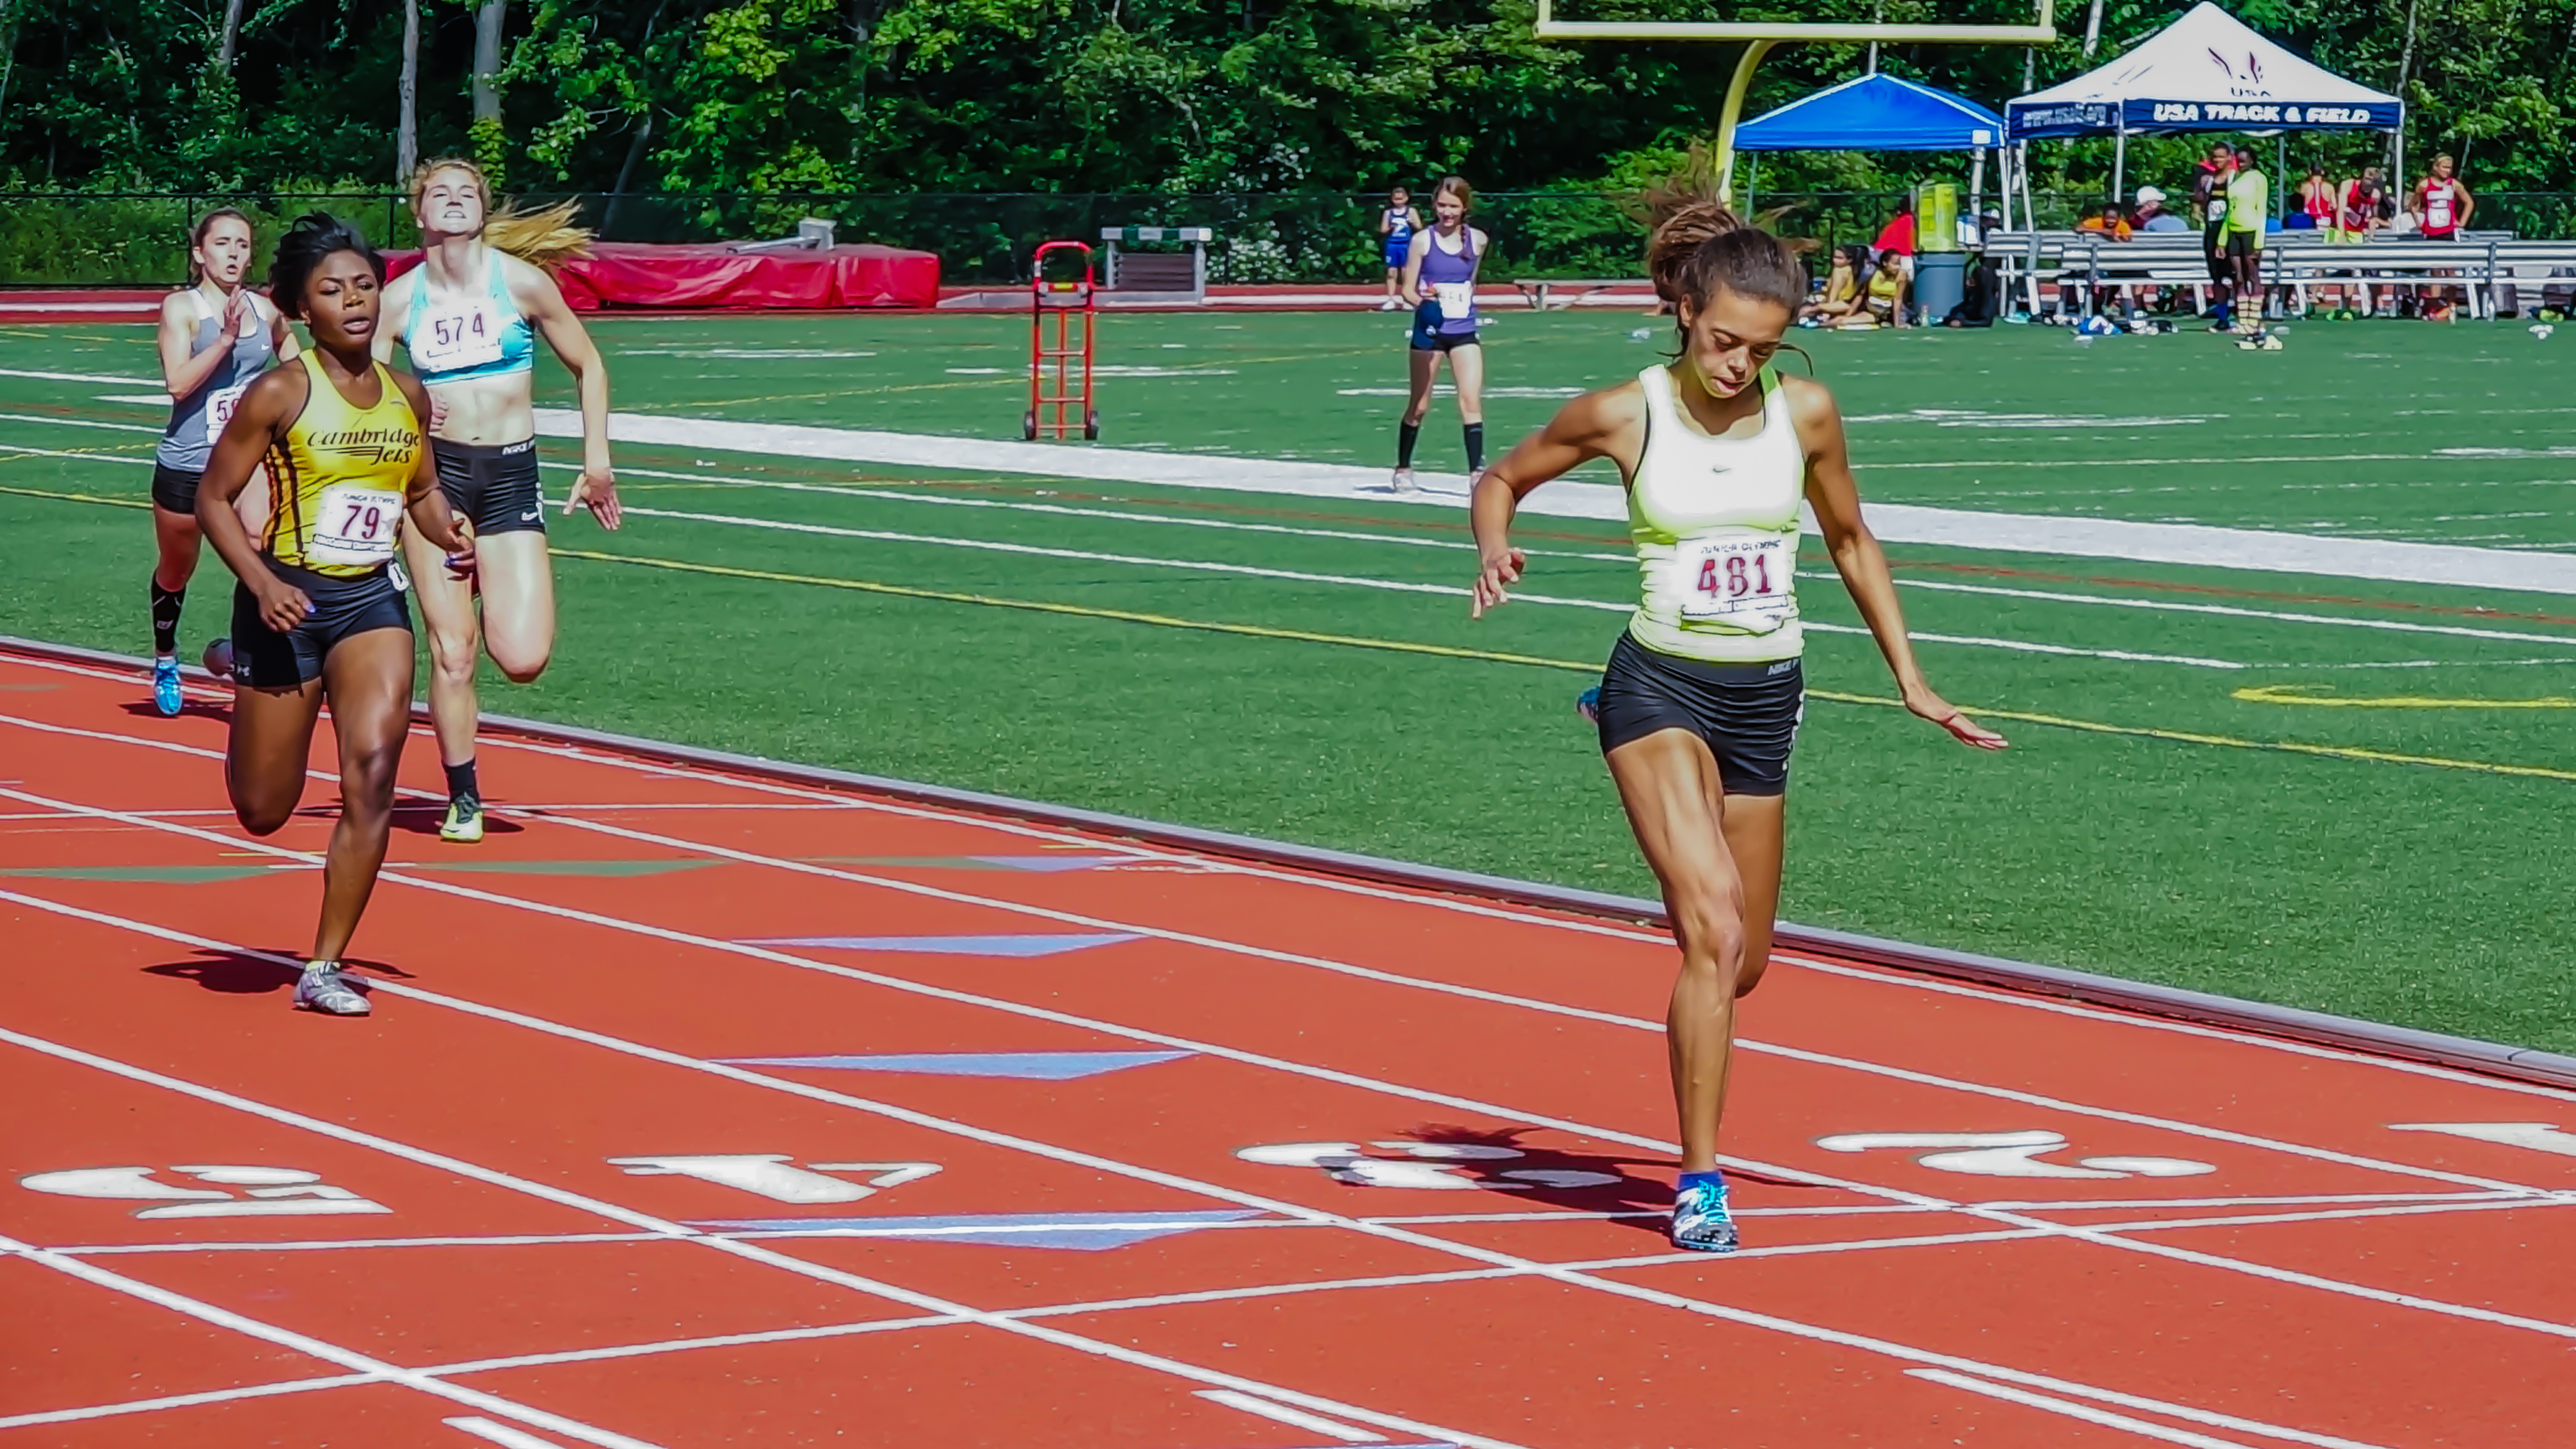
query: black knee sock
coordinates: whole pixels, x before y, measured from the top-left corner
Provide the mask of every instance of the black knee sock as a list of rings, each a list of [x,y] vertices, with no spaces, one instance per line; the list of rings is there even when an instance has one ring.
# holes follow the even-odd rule
[[[452,801],[470,798],[479,800],[479,788],[476,761],[470,759],[462,764],[448,764],[443,766],[448,792]]]
[[[156,578],[150,586],[150,611],[155,651],[157,655],[167,656],[176,653],[176,635],[184,604],[186,589],[168,590],[159,585]]]
[[[1463,433],[1470,474],[1481,471],[1484,465],[1484,425],[1480,422],[1463,424]]]
[[[1397,467],[1410,468],[1420,432],[1420,424],[1413,422],[1400,423],[1398,458]]]

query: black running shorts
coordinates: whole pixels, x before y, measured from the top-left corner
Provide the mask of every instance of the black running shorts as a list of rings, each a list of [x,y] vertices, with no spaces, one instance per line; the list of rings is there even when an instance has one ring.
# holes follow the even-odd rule
[[[1785,793],[1790,758],[1803,711],[1803,674],[1799,658],[1746,664],[1717,664],[1660,654],[1622,633],[1607,662],[1596,705],[1598,732],[1603,753],[1666,729],[1685,729],[1701,737],[1715,757],[1724,791],[1733,795],[1776,796]]]
[[[272,630],[261,618],[257,597],[246,584],[235,585],[232,631],[235,683],[263,689],[292,689],[320,676],[329,653],[343,640],[381,629],[412,630],[406,595],[385,569],[356,579],[326,576],[268,561],[268,566],[279,579],[305,592],[313,610],[299,626],[283,633]]]
[[[1416,309],[1409,341],[1411,351],[1445,353],[1461,347],[1480,345],[1478,333],[1474,330],[1447,332],[1442,330],[1442,315],[1436,303],[1427,302]]]
[[[202,477],[201,472],[175,469],[156,462],[150,479],[150,491],[153,502],[159,507],[170,512],[194,516],[195,501]]]
[[[514,531],[545,531],[544,511],[534,439],[499,446],[459,444],[433,439],[432,448],[438,479],[454,510],[470,521],[478,538]]]
[[[2263,249],[2264,234],[2260,232],[2231,230],[2225,236],[2225,254],[2229,259],[2259,258]]]

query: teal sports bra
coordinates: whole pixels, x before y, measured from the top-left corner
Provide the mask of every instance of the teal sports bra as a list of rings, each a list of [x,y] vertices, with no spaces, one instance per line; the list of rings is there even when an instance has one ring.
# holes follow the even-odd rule
[[[430,278],[423,272],[415,289],[404,336],[414,372],[427,385],[530,372],[533,366],[534,331],[508,293],[500,252],[487,247],[487,274],[481,294],[433,299]]]

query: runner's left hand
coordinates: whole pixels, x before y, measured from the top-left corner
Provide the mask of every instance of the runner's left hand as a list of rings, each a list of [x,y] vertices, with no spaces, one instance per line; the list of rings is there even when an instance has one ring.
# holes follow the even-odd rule
[[[2005,749],[2008,743],[2003,736],[1977,725],[1955,707],[1926,688],[1907,692],[1904,702],[1909,711],[1944,728],[1962,743],[1982,750],[1997,751]]]
[[[613,473],[605,467],[585,468],[569,492],[565,513],[567,517],[577,508],[588,508],[603,528],[614,532],[621,526],[622,512],[616,493]]]
[[[1508,600],[1507,586],[1518,582],[1526,566],[1526,555],[1518,548],[1506,548],[1497,553],[1488,553],[1480,560],[1480,570],[1473,588],[1471,618],[1479,619],[1490,609],[1498,608]]]

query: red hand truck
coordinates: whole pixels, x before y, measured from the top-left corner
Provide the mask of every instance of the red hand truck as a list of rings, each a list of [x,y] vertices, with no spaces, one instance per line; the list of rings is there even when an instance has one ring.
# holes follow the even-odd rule
[[[1061,439],[1078,429],[1086,440],[1099,438],[1099,417],[1093,406],[1093,347],[1097,308],[1091,246],[1079,241],[1050,241],[1037,248],[1032,265],[1032,346],[1030,364],[1030,406],[1023,419],[1023,437],[1032,441],[1043,434]],[[1081,280],[1049,280],[1047,262],[1054,253],[1080,254]],[[1056,321],[1051,340],[1046,322],[1051,313]]]

